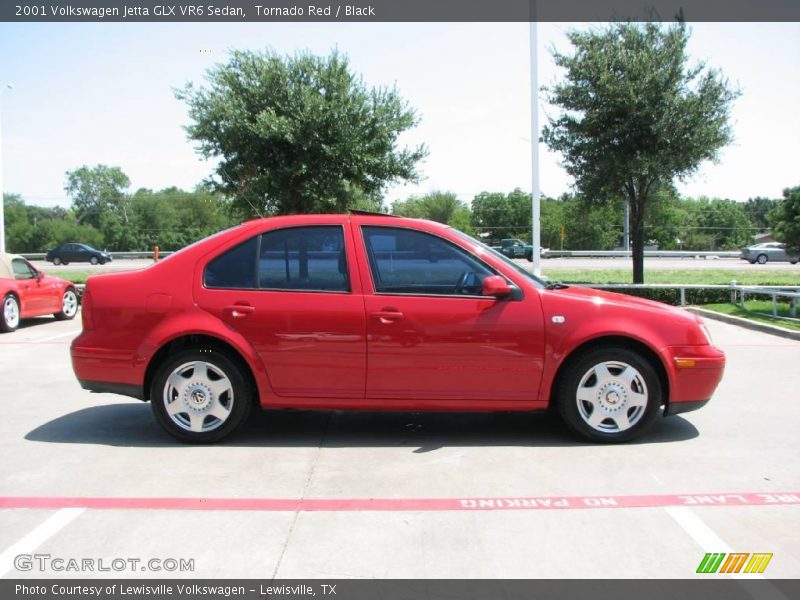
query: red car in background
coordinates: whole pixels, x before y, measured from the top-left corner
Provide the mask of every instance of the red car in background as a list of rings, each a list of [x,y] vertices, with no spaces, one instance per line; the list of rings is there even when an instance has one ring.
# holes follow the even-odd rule
[[[244,421],[253,404],[266,408],[468,411],[535,411],[554,406],[572,430],[595,442],[620,442],[642,434],[659,417],[697,409],[709,401],[721,378],[725,360],[698,317],[680,309],[637,298],[544,282],[491,248],[445,225],[428,221],[362,213],[346,215],[306,215],[253,220],[196,243],[146,269],[90,277],[83,298],[83,333],[71,343],[73,369],[83,388],[97,392],[114,392],[150,401],[158,423],[182,442],[214,442],[233,432]]]
[[[60,320],[75,318],[78,308],[78,296],[73,284],[60,278],[46,275],[39,271],[21,256],[0,253],[0,297],[2,301],[0,308],[0,332],[9,332],[18,328],[21,319],[51,314]]]

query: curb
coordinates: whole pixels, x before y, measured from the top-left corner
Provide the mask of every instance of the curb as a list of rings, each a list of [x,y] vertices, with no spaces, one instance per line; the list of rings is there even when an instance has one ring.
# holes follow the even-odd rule
[[[721,313],[697,307],[685,307],[688,311],[702,316],[711,319],[757,331],[789,339],[800,341],[800,331],[796,331],[735,316]]]

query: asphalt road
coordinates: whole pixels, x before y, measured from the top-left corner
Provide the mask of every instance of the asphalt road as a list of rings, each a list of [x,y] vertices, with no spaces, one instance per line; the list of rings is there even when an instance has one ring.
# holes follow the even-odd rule
[[[737,259],[702,259],[686,258],[682,259],[668,258],[646,258],[645,263],[645,270],[674,270],[733,269],[745,271],[787,271],[797,273],[800,284],[800,265],[792,265],[787,262],[775,262],[764,265],[752,265],[745,261]],[[632,261],[626,258],[542,258],[542,271],[546,275],[548,271],[567,269],[586,270],[611,269],[632,269]],[[97,273],[144,268],[152,264],[151,260],[136,259],[138,260],[116,260],[105,265],[91,265],[87,263],[72,263],[67,266],[56,266],[43,261],[33,261],[34,266],[56,276],[61,272],[80,270],[86,270]],[[517,260],[519,264],[530,268],[531,263],[525,260]]]
[[[26,324],[15,333],[0,335],[0,365],[4,410],[0,430],[0,577],[129,577],[386,578],[504,577],[509,578],[691,578],[706,552],[774,553],[764,577],[800,577],[800,438],[797,434],[797,390],[793,384],[800,355],[799,343],[711,321],[714,341],[728,353],[728,370],[713,401],[701,411],[665,419],[639,443],[600,447],[579,441],[548,416],[501,414],[403,414],[271,411],[257,414],[240,434],[223,445],[196,448],[177,444],[157,427],[146,404],[112,395],[93,395],[80,389],[69,366],[68,345],[80,323],[40,318]],[[13,557],[33,553],[63,559],[131,559],[192,559],[194,572],[148,572],[129,569],[107,573],[16,570]]]

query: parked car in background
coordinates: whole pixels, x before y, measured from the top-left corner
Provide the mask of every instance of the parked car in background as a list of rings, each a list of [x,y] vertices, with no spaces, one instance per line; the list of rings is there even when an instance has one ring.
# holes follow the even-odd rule
[[[82,332],[70,345],[74,372],[84,390],[122,394],[150,401],[157,422],[182,442],[209,443],[227,436],[242,424],[254,404],[263,408],[467,411],[540,411],[554,405],[571,429],[594,442],[622,442],[642,434],[660,417],[698,409],[709,400],[722,377],[725,355],[713,345],[700,318],[686,311],[644,299],[541,281],[522,266],[469,236],[440,223],[385,215],[354,213],[350,215],[297,215],[253,220],[193,244],[142,270],[90,276],[83,295]]]
[[[21,319],[51,314],[60,320],[73,319],[78,311],[78,297],[74,284],[60,278],[46,275],[39,271],[21,256],[0,253],[0,297],[2,301],[0,316],[0,331],[9,332],[18,328]]]
[[[491,247],[509,258],[524,258],[532,262],[533,247],[519,239],[514,238],[500,240],[500,244]],[[549,250],[540,246],[540,256],[545,257]]]
[[[775,262],[789,262],[796,265],[800,259],[797,253],[791,253],[787,252],[785,244],[777,242],[766,242],[757,244],[747,247],[741,249],[740,259],[747,260],[752,264],[765,264],[770,261]]]
[[[106,252],[97,250],[85,244],[79,243],[65,243],[52,250],[47,252],[45,259],[55,265],[66,265],[72,262],[88,262],[94,265],[103,264],[112,260],[111,255]]]

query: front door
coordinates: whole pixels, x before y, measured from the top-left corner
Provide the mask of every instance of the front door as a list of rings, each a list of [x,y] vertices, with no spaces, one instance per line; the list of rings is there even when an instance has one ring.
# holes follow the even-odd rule
[[[538,296],[532,294],[514,299],[498,299],[481,295],[483,277],[497,274],[495,270],[459,246],[438,236],[406,228],[363,225],[361,230],[374,292],[365,294],[368,340],[368,358],[367,397],[378,399],[505,401],[536,401],[543,367],[544,345],[543,326]]]
[[[195,296],[200,307],[216,315],[250,342],[261,358],[274,392],[283,397],[336,398],[364,398],[366,351],[364,305],[360,294],[356,293],[350,271],[352,244],[345,244],[345,223],[341,224],[283,228],[266,232],[228,250],[208,263],[205,268],[203,285],[195,288]]]

